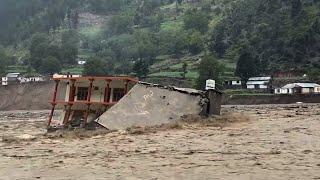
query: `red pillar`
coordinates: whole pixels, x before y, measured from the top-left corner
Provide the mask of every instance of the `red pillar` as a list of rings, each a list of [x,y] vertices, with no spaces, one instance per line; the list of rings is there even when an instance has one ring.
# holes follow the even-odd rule
[[[106,85],[104,93],[104,103],[109,103],[110,99],[109,95],[110,83],[112,81],[107,79],[106,81]]]
[[[90,103],[91,99],[92,92],[93,84],[94,79],[89,79],[90,81],[89,90],[88,88],[87,102]]]
[[[84,127],[87,123],[87,120],[89,115],[91,102],[91,97],[92,93],[93,83],[94,79],[93,78],[88,80],[90,80],[90,85],[88,90],[87,101],[87,108],[84,119]]]
[[[56,101],[58,88],[59,82],[59,80],[55,80],[55,84],[56,82],[53,96],[53,99],[51,103],[52,104],[52,108],[50,113],[47,126],[49,127],[51,124],[51,120],[52,122],[53,114],[55,109],[56,103],[57,105]]]
[[[125,88],[124,89],[126,95],[128,92],[128,88],[129,80],[126,80],[125,83]]]
[[[76,90],[75,85],[76,80],[74,79],[71,80],[71,85],[69,95],[69,100],[70,102],[74,102],[75,90]]]

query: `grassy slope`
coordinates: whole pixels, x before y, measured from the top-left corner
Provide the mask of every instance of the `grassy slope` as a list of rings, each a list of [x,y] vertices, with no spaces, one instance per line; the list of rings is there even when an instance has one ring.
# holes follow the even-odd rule
[[[158,61],[152,66],[150,68],[150,73],[147,77],[178,78],[182,78],[182,66],[185,61],[188,65],[188,72],[185,77],[190,80],[194,80],[198,77],[197,68],[197,64],[199,63],[199,59],[203,56],[203,52],[202,54],[196,56],[192,56],[188,54],[183,55],[181,58],[173,58],[169,55],[163,55],[158,57]],[[180,12],[176,14],[176,8],[175,3],[163,6],[159,9],[165,14],[164,21],[161,26],[161,30],[173,30],[179,28],[183,28],[183,14],[187,9],[200,7],[204,3],[208,0],[202,0],[202,3],[183,3],[179,6]],[[81,39],[99,40],[99,36],[101,35],[102,29],[100,25],[86,25],[86,24],[78,29]],[[63,68],[62,72],[64,73],[68,72],[76,74],[82,73],[83,67],[78,65],[67,67]],[[221,62],[225,64],[228,72],[225,75],[233,77],[233,71],[235,67],[235,64],[226,59],[222,59]],[[79,49],[79,59],[87,59],[94,54],[91,50],[87,49]],[[9,67],[8,71],[13,72],[26,72],[26,67],[22,66],[13,66]],[[221,19],[222,15],[218,16],[212,16],[209,26],[210,28],[214,28],[215,24]],[[224,0],[217,0],[217,6],[223,6]],[[106,16],[101,18],[109,19],[111,16]]]
[[[159,58],[158,62],[154,64],[154,65],[150,67],[150,73],[147,77],[178,78],[182,78],[182,66],[185,61],[188,65],[188,72],[185,77],[190,80],[194,80],[198,77],[197,68],[198,63],[199,65],[199,60],[204,54],[202,53],[196,56],[192,56],[186,53],[183,57],[177,59],[168,57],[163,58],[163,57]],[[183,14],[187,9],[194,8],[198,8],[206,2],[206,0],[204,0],[200,3],[184,3],[179,7],[181,12],[177,14],[175,10],[176,7],[174,3],[170,5],[168,5],[161,7],[161,11],[166,14],[165,21],[162,23],[161,28],[163,30],[173,30],[179,28],[183,28]],[[219,61],[226,66],[226,72],[225,74],[226,78],[234,78],[234,72],[236,64],[232,60],[228,59],[220,59]],[[222,17],[222,15],[212,15],[210,21],[209,26],[211,30]],[[218,7],[223,7],[229,5],[223,0],[219,0],[216,5]]]

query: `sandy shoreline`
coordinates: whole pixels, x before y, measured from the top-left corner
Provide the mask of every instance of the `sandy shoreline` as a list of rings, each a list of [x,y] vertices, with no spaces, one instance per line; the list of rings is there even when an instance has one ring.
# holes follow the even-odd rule
[[[24,111],[29,117],[24,114],[19,115],[20,111],[0,112],[0,179],[320,179],[320,105],[316,104],[295,105],[236,106],[224,106],[223,110],[224,114],[236,113],[250,117],[250,121],[235,123],[223,128],[210,126],[191,125],[176,129],[171,129],[138,134],[132,134],[125,132],[98,133],[94,135],[84,136],[77,134],[69,136],[56,136],[52,137],[45,135],[45,121],[47,111],[36,111],[32,112]]]

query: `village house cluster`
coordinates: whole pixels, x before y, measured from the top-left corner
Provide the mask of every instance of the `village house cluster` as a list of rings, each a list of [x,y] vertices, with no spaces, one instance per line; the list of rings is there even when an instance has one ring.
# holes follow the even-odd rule
[[[276,73],[272,76],[268,76],[254,77],[249,78],[247,82],[244,82],[239,79],[241,78],[236,78],[228,80],[224,82],[224,88],[227,89],[245,89],[249,91],[259,92],[262,93],[285,94],[320,94],[320,85],[316,83],[312,82],[294,82],[283,84],[276,83],[275,80],[276,78],[280,79],[283,78],[302,77],[306,77],[305,73],[299,76],[293,73],[285,72],[283,73]]]
[[[1,78],[1,85],[4,86],[10,85],[13,84],[20,84],[36,82],[42,82],[46,81],[44,77],[40,75],[34,76],[24,76],[20,73],[8,73],[6,76]]]

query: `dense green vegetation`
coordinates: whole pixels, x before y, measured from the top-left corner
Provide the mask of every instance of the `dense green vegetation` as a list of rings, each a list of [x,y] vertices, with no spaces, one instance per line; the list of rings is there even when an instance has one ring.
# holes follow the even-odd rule
[[[244,80],[254,75],[268,75],[278,71],[289,70],[298,70],[310,74],[310,79],[319,81],[320,57],[320,2],[315,0],[294,0],[290,1],[272,0],[143,0],[31,0],[27,1],[17,0],[0,0],[0,74],[6,73],[9,67],[16,67],[24,71],[48,74],[55,72],[82,72],[87,75],[124,74],[137,76],[141,78],[166,77],[193,80],[198,87],[203,87],[203,80],[207,78],[215,78],[219,84],[222,78],[230,78],[237,76]],[[104,18],[100,25],[91,25],[81,26],[81,16],[84,12]],[[89,60],[86,66],[76,66],[77,59]]]
[[[250,64],[256,64],[250,74],[270,73],[283,70],[296,69],[302,70],[306,72],[310,69],[315,68],[320,69],[319,49],[320,45],[320,5],[319,1],[305,0],[279,1],[279,0],[248,0],[236,2],[231,10],[226,17],[219,22],[213,32],[210,43],[211,50],[221,57],[228,56],[237,60],[240,65],[249,61]],[[239,68],[240,72],[244,68]]]

